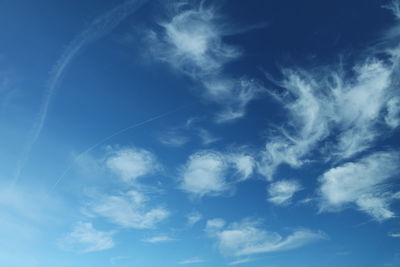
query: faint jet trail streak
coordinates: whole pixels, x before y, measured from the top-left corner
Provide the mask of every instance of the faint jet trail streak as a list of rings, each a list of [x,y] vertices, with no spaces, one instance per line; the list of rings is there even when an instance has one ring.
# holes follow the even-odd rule
[[[52,185],[51,191],[54,191],[57,186],[62,180],[65,176],[72,168],[77,161],[83,156],[90,152],[97,147],[116,136],[117,136],[129,130],[139,127],[143,125],[159,119],[163,118],[179,111],[187,107],[187,105],[178,108],[156,116],[150,118],[140,122],[133,124],[114,133],[104,138],[98,142],[88,148],[76,156],[74,160],[71,163],[57,179],[53,186]]]
[[[101,15],[93,20],[80,34],[78,34],[66,48],[50,72],[50,76],[44,92],[41,105],[37,116],[28,134],[28,140],[23,149],[21,158],[17,164],[16,171],[14,175],[13,184],[17,184],[22,170],[29,158],[33,147],[38,139],[44,126],[51,103],[56,90],[64,75],[65,71],[75,57],[89,44],[101,38],[111,31],[130,15],[143,5],[148,0],[129,0]]]

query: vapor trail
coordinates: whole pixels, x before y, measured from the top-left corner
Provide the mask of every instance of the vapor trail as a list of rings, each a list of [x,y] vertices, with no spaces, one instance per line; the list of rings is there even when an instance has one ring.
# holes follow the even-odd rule
[[[46,120],[49,108],[51,104],[53,96],[67,68],[73,59],[89,44],[101,38],[111,31],[146,2],[146,0],[129,0],[94,19],[80,34],[78,34],[66,48],[50,72],[50,76],[48,81],[42,98],[42,102],[38,113],[28,135],[28,140],[23,150],[21,158],[17,164],[17,168],[14,175],[13,184],[18,182],[21,172],[29,157],[32,149],[40,135]]]
[[[139,127],[143,125],[162,118],[172,114],[187,107],[187,105],[175,109],[158,115],[137,123],[133,124],[114,133],[104,138],[98,142],[88,148],[76,156],[74,160],[71,163],[57,179],[53,186],[52,185],[51,191],[53,191],[57,186],[60,182],[71,169],[78,160],[83,156],[90,152],[97,147],[102,144],[114,137],[123,133],[129,130]]]

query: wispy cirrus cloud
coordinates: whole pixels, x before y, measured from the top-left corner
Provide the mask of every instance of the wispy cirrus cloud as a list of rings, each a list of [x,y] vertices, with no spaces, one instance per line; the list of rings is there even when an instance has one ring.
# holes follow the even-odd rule
[[[241,53],[240,49],[224,42],[223,38],[233,32],[227,28],[228,23],[222,19],[215,7],[208,5],[203,1],[194,2],[184,1],[176,1],[170,9],[173,12],[169,19],[159,24],[163,31],[160,33],[153,31],[148,32],[148,41],[150,44],[150,51],[155,58],[169,64],[179,71],[189,76],[198,82],[204,89],[204,96],[222,106],[222,110],[216,117],[216,122],[222,122],[234,120],[244,116],[246,107],[251,100],[255,99],[262,90],[262,86],[254,80],[245,77],[239,78],[232,78],[223,73],[224,66],[228,63],[240,57]]]
[[[269,197],[267,199],[268,201],[277,205],[284,205],[290,203],[291,200],[295,193],[301,190],[302,188],[299,182],[295,180],[281,180],[270,184],[269,188],[268,189],[268,193]]]
[[[167,235],[157,235],[155,236],[151,236],[153,237],[146,238],[142,240],[143,242],[156,244],[157,243],[164,243],[169,242],[177,240]]]
[[[224,220],[220,219],[213,219],[208,221],[205,230],[211,238],[215,239],[220,252],[225,255],[239,257],[262,253],[266,253],[287,250],[296,249],[314,241],[326,239],[326,235],[322,232],[305,229],[296,230],[284,238],[279,234],[275,232],[270,232],[263,229],[259,221],[248,219],[236,223],[226,224]]]
[[[376,58],[369,58],[365,61],[358,64],[353,68],[351,78],[328,67],[317,72],[308,72],[304,70],[284,70],[285,80],[278,84],[287,91],[283,94],[275,94],[276,98],[287,109],[289,122],[286,127],[279,128],[279,134],[273,135],[267,143],[263,152],[260,167],[261,173],[271,180],[278,166],[285,164],[297,168],[308,162],[316,153],[328,160],[345,160],[353,157],[373,147],[377,139],[398,126],[398,92],[393,89],[393,84],[396,66]],[[324,148],[322,156],[320,147]],[[387,126],[381,122],[386,120]]]
[[[189,258],[181,261],[177,263],[181,265],[194,264],[203,263],[207,261],[199,257],[192,257],[194,258]]]
[[[181,168],[180,177],[180,188],[185,191],[195,196],[200,197],[208,195],[213,196],[222,194],[232,189],[233,184],[246,180],[252,175],[255,164],[252,156],[244,153],[225,153],[209,150],[200,151],[190,156],[186,164]]]
[[[160,206],[154,207],[150,206],[150,198],[140,191],[131,190],[127,192],[114,195],[100,195],[96,196],[86,205],[85,210],[86,213],[92,216],[100,216],[115,224],[125,228],[142,229],[150,229],[154,228],[171,214],[166,208]]]
[[[203,216],[200,212],[196,211],[193,211],[186,215],[187,223],[190,226],[192,226],[199,222],[201,219],[202,221]]]
[[[59,240],[58,244],[62,249],[75,252],[82,253],[86,253],[105,250],[113,248],[115,245],[113,238],[114,232],[105,232],[97,230],[93,227],[92,223],[86,222],[78,222],[75,226],[72,232],[69,233]]]
[[[44,126],[53,97],[67,69],[71,63],[86,46],[96,41],[110,32],[129,16],[144,4],[147,0],[128,0],[105,13],[97,17],[80,33],[73,39],[63,52],[50,72],[50,76],[46,84],[38,114],[29,132],[27,144],[26,142],[22,156],[18,164],[16,172],[14,176],[14,182],[17,182],[23,167],[28,159],[32,149],[39,137]]]
[[[398,153],[392,152],[376,152],[357,161],[347,163],[331,169],[324,173],[320,179],[320,186],[319,191],[321,199],[320,205],[321,211],[338,211],[348,207],[354,206],[361,211],[365,212],[376,220],[381,221],[395,217],[394,212],[390,210],[390,204],[396,199],[400,199],[400,193],[392,191],[388,185],[390,185],[390,179],[394,178],[399,176],[400,172],[398,165],[400,158]]]

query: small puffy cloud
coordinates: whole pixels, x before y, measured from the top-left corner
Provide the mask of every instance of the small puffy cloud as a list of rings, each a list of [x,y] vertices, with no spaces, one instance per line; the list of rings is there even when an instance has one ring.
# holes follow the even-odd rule
[[[174,241],[176,239],[174,239],[167,235],[159,235],[151,237],[142,240],[143,242],[150,243],[162,243]]]
[[[360,210],[368,214],[378,221],[382,221],[386,219],[392,218],[396,215],[389,208],[390,203],[395,199],[398,198],[398,194],[390,192],[390,189],[386,186],[390,179],[399,175],[399,154],[392,152],[377,152],[354,162],[347,163],[329,170],[320,177],[320,187],[319,191],[321,198],[320,206],[322,211],[331,211],[340,210],[350,205],[354,205]]]
[[[198,257],[194,257],[192,258],[186,259],[179,262],[177,263],[182,265],[191,264],[203,263],[206,261],[203,259]]]
[[[207,223],[206,231],[210,237],[215,239],[220,252],[225,255],[239,257],[262,253],[266,253],[278,251],[294,249],[305,245],[313,241],[324,239],[327,237],[321,232],[304,229],[298,230],[287,236],[283,237],[279,234],[275,232],[270,232],[263,229],[258,221],[253,221],[249,219],[244,220],[238,223],[233,223],[228,225],[214,222],[222,222],[224,221],[214,219],[211,223]]]
[[[225,154],[214,151],[200,151],[190,156],[190,158],[181,170],[180,177],[181,179],[180,188],[185,191],[200,197],[207,195],[218,195],[231,189],[231,184],[239,182],[247,179],[252,175],[254,163],[251,156],[244,154]]]
[[[146,229],[155,228],[157,224],[163,221],[169,216],[170,212],[166,209],[162,207],[150,207],[148,203],[149,200],[147,196],[140,192],[132,190],[126,193],[115,195],[109,195],[97,196],[92,202],[87,205],[88,212],[106,218],[111,222],[123,227],[138,229]]]
[[[198,222],[203,218],[202,214],[196,211],[190,213],[186,215],[188,225],[192,226]]]
[[[146,150],[137,148],[130,147],[112,151],[110,156],[106,159],[106,165],[113,173],[126,182],[130,182],[134,181],[140,177],[153,173],[159,169],[159,165],[154,155],[150,152]]]
[[[114,242],[112,237],[114,232],[104,232],[96,230],[91,223],[85,222],[78,222],[75,226],[72,232],[69,233],[61,239],[59,240],[59,244],[62,249],[78,252],[85,253],[106,250],[114,247]]]
[[[268,190],[268,194],[269,196],[268,201],[278,205],[283,205],[289,203],[295,193],[301,190],[301,187],[299,183],[295,180],[283,180],[272,183],[269,187]]]

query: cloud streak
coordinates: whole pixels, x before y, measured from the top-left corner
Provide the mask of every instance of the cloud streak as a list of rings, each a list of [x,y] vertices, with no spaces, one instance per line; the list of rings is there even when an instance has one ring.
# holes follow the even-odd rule
[[[33,147],[37,141],[40,135],[46,120],[49,109],[54,95],[64,75],[67,68],[80,52],[88,45],[96,41],[110,32],[146,2],[145,0],[131,0],[125,2],[96,18],[79,34],[71,42],[64,51],[50,72],[50,77],[47,83],[42,99],[41,106],[28,135],[28,141],[24,148],[21,159],[18,164],[16,172],[14,176],[14,184],[18,181],[21,171],[29,157]]]
[[[209,234],[208,235],[216,240],[219,251],[225,255],[238,257],[256,254],[280,251],[295,249],[317,240],[326,239],[326,235],[321,232],[304,229],[297,230],[285,237],[275,232],[270,232],[261,228],[260,222],[249,219],[246,219],[240,222],[227,225],[222,219],[213,219],[208,221],[205,231]]]

